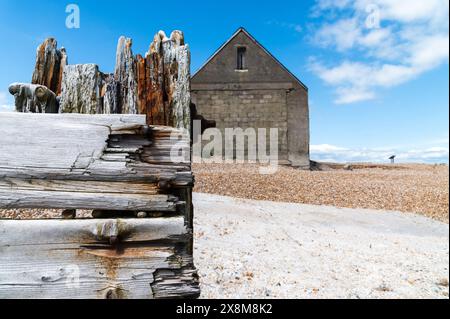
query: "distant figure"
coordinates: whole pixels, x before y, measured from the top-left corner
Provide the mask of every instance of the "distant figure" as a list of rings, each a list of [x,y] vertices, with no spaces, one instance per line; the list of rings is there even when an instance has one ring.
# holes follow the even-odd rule
[[[396,155],[394,155],[389,158],[391,160],[391,164],[394,164],[395,162]]]

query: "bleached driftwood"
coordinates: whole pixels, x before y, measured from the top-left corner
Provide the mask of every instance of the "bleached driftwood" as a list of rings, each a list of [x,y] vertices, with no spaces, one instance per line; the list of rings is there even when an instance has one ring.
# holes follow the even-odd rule
[[[39,208],[92,209],[175,212],[177,206],[183,202],[176,196],[159,191],[157,183],[164,181],[174,187],[191,186],[193,182],[188,156],[182,163],[171,163],[171,147],[180,140],[171,141],[170,135],[175,129],[167,128],[147,127],[144,116],[113,115],[109,116],[65,115],[54,115],[10,113],[0,116],[0,177],[0,205],[6,208]],[[189,156],[189,140],[184,138],[184,151]]]
[[[114,74],[109,74],[104,77],[104,81],[102,89],[101,94],[103,101],[102,109],[101,114],[122,114],[122,108],[120,100],[120,83],[114,79]]]
[[[137,97],[137,88],[136,67],[135,58],[132,51],[132,39],[123,37],[120,37],[118,42],[116,56],[115,79],[119,84],[119,97],[122,113],[129,114],[138,114]]]
[[[15,100],[15,108],[17,112],[34,113],[58,113],[58,104],[55,93],[50,90],[46,87],[42,85],[38,85],[25,83],[12,83],[9,87],[10,94],[14,96]]]
[[[189,138],[181,131],[167,127],[149,127],[145,124],[146,120],[144,115],[101,115],[63,114],[59,115],[37,114],[5,113],[0,118],[0,176],[4,179],[36,179],[49,181],[56,180],[111,182],[106,188],[115,189],[115,182],[144,183],[156,183],[167,180],[173,187],[189,187],[193,185],[193,178],[190,170],[189,149]],[[171,150],[176,143],[186,156],[175,163],[171,161]],[[171,139],[171,134],[179,135],[181,139]]]
[[[102,220],[0,221],[0,299],[11,298],[86,298],[91,299],[114,298],[166,298],[170,297],[185,298],[197,297],[199,293],[198,282],[191,254],[185,249],[192,236],[182,217],[175,218]],[[117,243],[111,246],[112,239]]]
[[[102,107],[101,91],[103,84],[103,76],[96,64],[80,64],[78,65],[69,65],[65,67],[62,76],[60,107],[60,113],[72,113],[95,114],[102,114]]]
[[[119,39],[115,74],[103,74],[95,64],[67,65],[67,55],[64,49],[58,50],[55,39],[47,39],[38,49],[32,84],[14,84],[9,91],[15,95],[17,112],[62,113],[57,115],[4,113],[0,117],[0,209],[48,208],[63,209],[62,217],[70,220],[0,221],[0,298],[193,298],[199,296],[198,276],[193,263],[193,217],[192,190],[194,182],[190,160],[190,62],[189,49],[181,32],[175,31],[170,38],[159,32],[145,57],[134,56],[131,49],[132,41],[123,37]],[[92,217],[103,219],[76,220],[76,209],[92,209]],[[141,114],[145,115],[82,115],[69,113],[98,114]],[[135,215],[139,220],[124,218]]]
[[[182,131],[168,127],[148,127],[144,115],[105,115],[4,113],[0,117],[0,209],[33,208],[55,208],[64,209],[63,217],[71,220],[0,220],[0,298],[193,298],[199,295],[198,277],[193,262],[192,175],[189,158],[190,144],[189,136]],[[77,209],[93,210],[92,217],[105,219],[75,219]],[[173,163],[171,153],[174,146],[185,153]],[[127,216],[148,217],[128,220]]]
[[[190,51],[181,31],[174,31],[169,38],[163,31],[159,31],[155,36],[150,48],[144,57],[132,54],[132,38],[120,37],[118,42],[116,54],[116,63],[114,74],[102,73],[96,64],[67,65],[68,61],[65,49],[58,50],[56,40],[52,38],[47,39],[38,47],[35,68],[33,75],[32,83],[46,86],[60,98],[59,113],[110,114],[142,114],[147,115],[147,125],[160,125],[186,129],[189,133],[191,124],[190,107]],[[40,109],[21,104],[17,111],[38,112],[44,112]]]

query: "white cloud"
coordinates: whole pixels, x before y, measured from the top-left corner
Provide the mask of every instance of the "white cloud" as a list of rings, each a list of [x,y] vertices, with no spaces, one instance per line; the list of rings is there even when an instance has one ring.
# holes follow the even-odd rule
[[[353,19],[343,19],[331,24],[327,24],[322,27],[315,35],[315,39],[316,43],[324,47],[334,45],[338,51],[344,51],[353,48],[356,43],[361,36],[361,32],[358,26],[357,20],[352,18]]]
[[[310,70],[320,77],[325,83],[335,88],[336,97],[335,102],[339,104],[343,104],[373,99],[380,88],[389,88],[409,81],[449,61],[449,32],[448,24],[449,4],[447,0],[410,1],[406,0],[373,0],[339,1],[334,3],[327,0],[318,0],[313,10],[321,13],[323,17],[331,16],[333,20],[320,26],[314,33],[312,37],[312,42],[323,48],[334,50],[332,62],[328,62],[315,58],[311,59]],[[368,14],[373,14],[373,7],[381,20],[379,27],[367,28]]]
[[[8,99],[9,95],[8,94],[4,92],[0,92],[0,112],[9,112],[13,111],[14,107],[10,104],[10,100]]]
[[[327,144],[322,144],[318,145],[311,145],[311,152],[315,153],[316,154],[326,154],[336,152],[346,151],[349,149]]]
[[[377,47],[382,46],[385,41],[390,41],[391,35],[392,37],[391,30],[387,28],[381,29],[382,28],[378,29],[374,29],[370,31],[366,34],[361,36],[358,40],[358,43],[366,47]]]
[[[350,87],[348,88],[342,87],[337,89],[338,94],[338,98],[335,101],[336,104],[348,104],[357,102],[361,101],[370,100],[374,98],[375,94],[365,88],[361,87]]]
[[[426,22],[432,19],[436,20],[442,17],[446,9],[448,13],[449,4],[447,0],[420,0],[416,1],[406,0],[380,0],[376,1],[372,0],[356,0],[356,5],[360,10],[365,9],[367,5],[375,3],[382,9],[382,16],[386,19],[398,20],[402,22],[412,22],[421,21]]]
[[[448,62],[449,54],[449,39],[448,35],[439,35],[424,37],[415,42],[412,46],[412,53],[407,60],[410,65],[414,66],[420,70],[418,71],[431,69],[446,61]]]
[[[325,162],[338,162],[342,163],[347,162],[367,162],[382,163],[389,162],[389,156],[396,155],[396,162],[413,163],[449,163],[449,150],[448,145],[441,147],[439,146],[410,149],[400,148],[347,148],[326,144],[321,145],[311,145],[311,157],[313,160]]]
[[[349,5],[350,1],[351,0],[319,0],[321,1],[316,1],[316,3],[314,7],[313,5],[312,11],[312,15],[316,17],[320,15],[324,10],[337,9],[342,9]]]

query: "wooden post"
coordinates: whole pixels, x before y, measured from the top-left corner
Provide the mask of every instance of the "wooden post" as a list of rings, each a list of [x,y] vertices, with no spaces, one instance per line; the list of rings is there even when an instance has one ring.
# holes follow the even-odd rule
[[[197,273],[193,261],[193,214],[191,193],[194,182],[190,160],[190,140],[185,131],[169,127],[148,126],[144,115],[105,115],[5,113],[0,119],[0,209],[33,208],[63,209],[71,219],[75,209],[86,209],[99,212],[100,219],[82,219],[11,221],[0,220],[0,298],[196,298],[200,293]],[[176,147],[186,155],[173,162],[172,151]],[[147,218],[133,219],[138,216]]]
[[[147,124],[173,127],[190,131],[191,122],[190,109],[190,50],[181,31],[174,31],[168,38],[163,31],[159,31],[155,36],[145,57],[132,54],[132,38],[120,37],[118,41],[114,74],[106,74],[100,71],[97,64],[67,65],[68,61],[65,49],[58,50],[56,40],[52,38],[46,39],[38,48],[35,68],[33,75],[32,83],[37,84],[51,92],[53,99],[42,100],[43,108],[29,107],[26,102],[34,99],[34,87],[24,83],[22,87],[33,88],[26,97],[17,89],[11,92],[16,98],[17,111],[22,112],[45,113],[121,114],[142,114],[147,116]],[[58,95],[60,106],[55,102]]]

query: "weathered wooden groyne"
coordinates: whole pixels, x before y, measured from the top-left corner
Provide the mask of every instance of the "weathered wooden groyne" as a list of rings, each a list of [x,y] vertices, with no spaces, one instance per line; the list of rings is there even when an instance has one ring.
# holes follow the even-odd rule
[[[12,83],[8,89],[15,97],[16,113],[4,113],[0,119],[0,209],[58,209],[63,211],[60,220],[0,220],[0,298],[197,298],[200,294],[199,281],[193,258],[193,214],[192,193],[194,178],[191,167],[190,124],[190,54],[182,33],[176,30],[169,38],[161,30],[155,37],[145,56],[133,55],[131,39],[123,37],[118,40],[115,73],[103,73],[96,64],[70,65],[66,49],[58,49],[56,40],[48,39],[38,47],[32,83]],[[78,218],[79,210],[90,211],[90,218]]]

